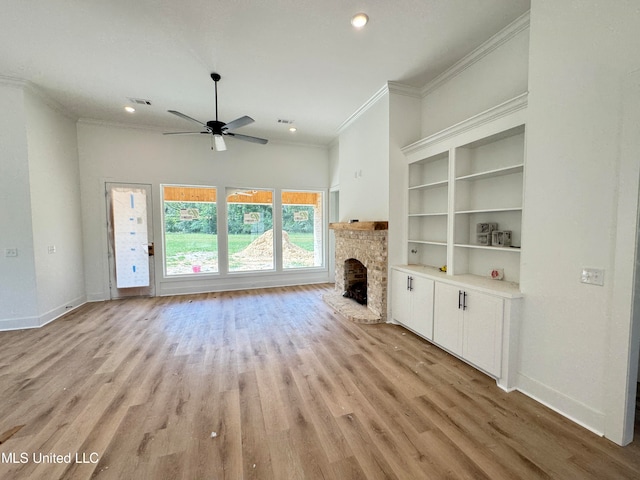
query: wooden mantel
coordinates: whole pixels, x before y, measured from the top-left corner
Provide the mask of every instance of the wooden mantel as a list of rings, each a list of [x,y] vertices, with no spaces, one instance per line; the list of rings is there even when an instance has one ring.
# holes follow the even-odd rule
[[[384,230],[388,230],[388,221],[367,221],[363,222],[347,222],[329,223],[329,229],[338,230],[346,230],[365,231]]]

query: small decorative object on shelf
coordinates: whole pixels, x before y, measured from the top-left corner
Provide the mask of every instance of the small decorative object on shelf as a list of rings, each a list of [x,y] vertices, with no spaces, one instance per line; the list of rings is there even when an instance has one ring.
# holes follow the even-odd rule
[[[492,238],[491,239],[491,234],[477,234],[476,238],[477,242],[477,244],[484,246],[490,246]]]
[[[503,231],[496,231],[498,230],[492,232],[492,245],[500,247],[507,247],[511,246],[511,236],[512,232],[507,230]]]
[[[492,244],[492,232],[498,229],[497,223],[477,223],[476,230],[476,240],[478,245],[488,246]]]
[[[350,218],[349,223],[356,223],[360,221],[357,219],[351,219]]]
[[[504,270],[499,268],[493,268],[489,273],[490,278],[496,280],[503,280],[504,276]]]
[[[442,272],[447,272],[447,266],[445,265],[441,267],[438,269]]]

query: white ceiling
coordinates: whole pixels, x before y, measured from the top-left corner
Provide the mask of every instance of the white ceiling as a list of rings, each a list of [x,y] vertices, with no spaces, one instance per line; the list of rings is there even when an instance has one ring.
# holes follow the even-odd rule
[[[336,137],[339,126],[388,81],[421,87],[529,9],[530,0],[51,0],[0,0],[0,76],[16,78],[34,83],[78,118],[157,127],[168,130],[190,130],[193,125],[166,112],[171,108],[203,121],[214,119],[214,86],[209,74],[214,71],[222,75],[218,90],[220,119],[226,122],[247,114],[257,122],[236,132],[277,140],[326,145]],[[368,14],[371,22],[360,32],[350,25],[350,17],[361,10]],[[152,106],[138,106],[134,115],[123,112],[129,96],[151,100]],[[299,131],[292,135],[277,119],[293,119]]]

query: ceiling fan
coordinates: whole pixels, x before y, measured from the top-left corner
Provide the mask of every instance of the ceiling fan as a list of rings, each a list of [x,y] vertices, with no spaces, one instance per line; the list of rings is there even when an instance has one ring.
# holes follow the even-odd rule
[[[164,135],[183,135],[204,134],[212,136],[212,151],[215,145],[215,151],[222,151],[226,150],[226,146],[223,136],[229,136],[241,140],[247,141],[260,144],[266,144],[269,140],[261,138],[235,133],[231,131],[254,122],[254,119],[248,116],[243,116],[227,123],[218,120],[217,82],[222,78],[218,73],[211,73],[211,77],[214,82],[215,88],[215,107],[216,115],[215,120],[210,120],[205,123],[195,119],[175,110],[168,110],[168,112],[189,121],[194,122],[202,126],[206,130],[195,132],[174,132],[164,133]]]

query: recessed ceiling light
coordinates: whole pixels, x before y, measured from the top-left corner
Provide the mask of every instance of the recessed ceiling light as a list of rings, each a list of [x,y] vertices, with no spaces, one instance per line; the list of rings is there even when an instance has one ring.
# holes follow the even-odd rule
[[[358,13],[352,17],[351,22],[352,26],[359,29],[364,27],[367,23],[369,19],[369,17],[364,13]]]
[[[130,106],[125,106],[124,108],[126,112],[130,113],[134,113],[136,111],[135,108],[134,108]]]
[[[289,129],[290,133],[291,131],[292,133],[297,131],[297,128],[295,126],[291,126]]]

